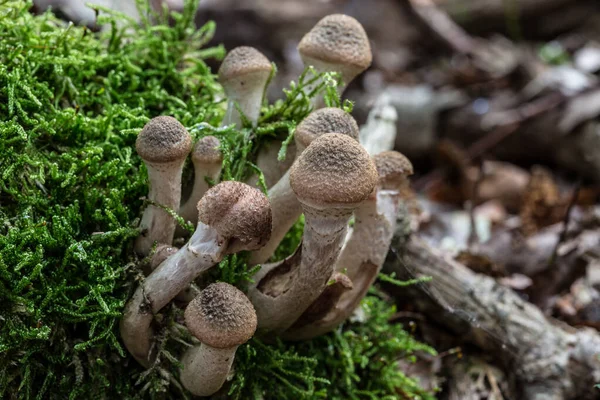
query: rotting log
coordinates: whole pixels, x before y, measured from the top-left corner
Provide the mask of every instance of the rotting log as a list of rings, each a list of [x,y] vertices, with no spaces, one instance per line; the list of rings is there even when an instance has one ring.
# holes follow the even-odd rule
[[[431,282],[413,286],[411,290],[416,295],[411,300],[415,307],[469,342],[494,355],[514,379],[520,400],[574,400],[597,399],[600,392],[593,386],[600,381],[600,336],[597,331],[589,328],[577,329],[547,317],[535,306],[524,300],[510,289],[499,284],[492,278],[474,272],[428,245],[415,235],[410,236],[398,231],[383,271],[394,274],[401,279],[428,276],[432,278]],[[406,294],[406,288],[393,290],[392,295]]]

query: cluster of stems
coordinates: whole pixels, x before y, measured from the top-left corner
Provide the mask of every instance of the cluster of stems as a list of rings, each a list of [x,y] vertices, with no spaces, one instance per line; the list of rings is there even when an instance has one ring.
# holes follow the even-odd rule
[[[147,275],[127,304],[121,323],[121,335],[128,350],[140,364],[149,367],[157,356],[153,323],[156,314],[176,298],[185,306],[185,323],[198,342],[182,356],[181,382],[193,395],[210,396],[221,388],[230,372],[237,348],[255,334],[292,340],[309,339],[333,330],[345,321],[358,306],[379,273],[391,241],[402,191],[413,168],[404,156],[391,150],[392,137],[381,143],[378,126],[370,135],[368,129],[359,130],[356,120],[339,108],[320,108],[322,100],[313,101],[314,110],[299,124],[295,132],[295,157],[291,157],[290,167],[272,175],[267,196],[249,184],[231,181],[222,182],[209,189],[207,182],[218,182],[222,161],[218,139],[210,136],[200,139],[194,146],[185,128],[171,117],[159,117],[151,120],[139,135],[136,147],[147,167],[150,186],[149,205],[145,209],[135,250],[141,257],[150,257]],[[344,87],[372,63],[369,42],[362,26],[353,18],[343,15],[331,15],[322,19],[300,42],[299,51],[305,63],[320,72],[334,71],[340,74]],[[228,108],[223,125],[256,126],[267,84],[272,74],[272,64],[257,49],[239,46],[227,55],[219,71],[219,77],[228,98]],[[250,265],[262,264],[246,294],[224,282],[197,287],[198,278],[225,256],[240,251],[250,251]],[[305,220],[302,244],[293,254],[281,261],[268,263],[286,233],[303,213]],[[187,221],[196,225],[195,232],[179,250],[172,246],[174,236],[180,233],[168,209],[176,211]],[[189,199],[180,199],[182,166],[191,151],[195,177]],[[270,149],[258,157],[266,159],[276,153]],[[349,233],[349,222],[354,215],[355,222]]]

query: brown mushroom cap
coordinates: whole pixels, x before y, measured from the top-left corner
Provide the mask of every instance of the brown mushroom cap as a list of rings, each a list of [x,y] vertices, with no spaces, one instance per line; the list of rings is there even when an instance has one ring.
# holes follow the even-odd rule
[[[354,139],[348,136],[335,133],[330,133],[315,139],[299,157],[291,168],[290,175],[290,185],[300,201],[316,207],[339,206],[354,206],[367,198],[374,188],[377,182],[377,171],[374,164],[366,150]]]
[[[407,177],[413,174],[413,166],[409,159],[399,152],[395,151],[385,151],[373,157],[379,176],[380,185],[384,187],[396,187],[403,184],[406,180]]]
[[[255,73],[266,74],[270,74],[273,67],[269,60],[260,52],[252,47],[242,46],[233,49],[229,52],[223,61],[218,71],[219,80],[222,84],[228,80],[235,79]]]
[[[313,140],[326,133],[334,132],[347,135],[358,141],[359,128],[353,117],[340,108],[331,107],[329,108],[322,108],[312,112],[305,118],[301,122],[297,127],[295,131],[295,139],[297,143],[307,148]]]
[[[220,164],[223,160],[223,156],[222,152],[218,149],[220,145],[219,139],[213,136],[206,136],[198,140],[198,141],[194,147],[192,154],[192,161],[209,164]]]
[[[257,325],[257,317],[253,305],[241,291],[229,284],[221,282],[212,284],[205,289],[189,303],[185,310],[185,320],[189,331],[204,344],[216,348],[229,348],[240,345],[246,342],[254,335]]]
[[[191,137],[183,125],[173,117],[167,116],[160,116],[152,119],[143,127],[136,140],[136,150],[142,159],[149,162],[162,163],[169,163],[187,157],[192,147],[192,141]]]
[[[220,235],[230,239],[229,247],[233,247],[239,250],[254,250],[263,246],[270,238],[272,226],[272,217],[270,204],[266,196],[259,190],[241,182],[231,181],[226,181],[220,183],[207,191],[197,205],[199,221],[216,229]]]
[[[332,14],[321,19],[302,39],[298,46],[298,50],[303,57],[308,57],[328,63],[349,66],[354,72],[354,76],[344,78],[348,81],[369,67],[372,61],[372,55],[368,37],[362,25],[355,19],[349,16],[341,14]]]

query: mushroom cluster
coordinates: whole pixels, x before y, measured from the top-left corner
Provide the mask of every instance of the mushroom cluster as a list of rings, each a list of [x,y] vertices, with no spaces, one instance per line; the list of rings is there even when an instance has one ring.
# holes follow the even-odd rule
[[[363,130],[359,136],[359,127],[351,115],[339,108],[319,108],[320,102],[314,101],[313,110],[295,129],[295,157],[291,157],[290,168],[272,180],[266,196],[251,184],[233,181],[219,182],[223,158],[218,139],[212,136],[202,137],[193,147],[190,135],[180,123],[171,117],[158,117],[149,121],[138,136],[136,147],[147,168],[150,186],[149,203],[144,212],[134,251],[149,260],[147,275],[126,305],[120,328],[125,347],[141,365],[149,367],[156,356],[154,317],[176,298],[185,308],[185,324],[198,343],[182,355],[181,384],[195,395],[208,396],[220,390],[230,373],[237,347],[250,339],[254,334],[276,336],[289,340],[309,339],[333,330],[345,321],[358,306],[379,273],[391,242],[403,188],[407,185],[412,166],[406,157],[388,148],[393,139],[379,144],[379,135]],[[363,27],[353,18],[343,15],[331,15],[320,21],[300,42],[299,50],[306,64],[320,71],[337,71],[346,85],[371,64],[371,52]],[[230,51],[218,72],[228,98],[225,123],[254,128],[258,119],[266,86],[272,72],[272,65],[257,49],[241,47]],[[198,278],[228,255],[249,250],[249,265],[261,265],[246,293],[226,283],[200,284]],[[303,213],[305,221],[302,244],[284,260],[268,263],[285,235]],[[173,247],[176,225],[173,211],[197,227],[182,248]],[[191,194],[184,202],[181,198],[181,178],[183,165],[190,152],[195,174]],[[381,151],[373,155],[367,149]]]

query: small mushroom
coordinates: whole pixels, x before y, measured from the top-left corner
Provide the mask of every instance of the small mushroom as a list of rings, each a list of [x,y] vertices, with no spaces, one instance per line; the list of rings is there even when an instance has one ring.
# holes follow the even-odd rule
[[[283,262],[280,267],[271,269],[255,278],[255,283],[249,289],[249,296],[257,312],[259,329],[280,334],[291,326],[324,290],[332,274],[345,237],[348,222],[355,209],[369,196],[377,182],[377,172],[375,166],[367,153],[356,140],[346,135],[331,133],[322,136],[314,140],[295,162],[290,171],[290,184],[302,206],[305,217],[304,235],[300,254],[300,262]]]
[[[368,116],[366,124],[360,127],[359,141],[365,148],[370,155],[375,155],[385,151],[390,151],[394,149],[397,133],[396,123],[397,121],[397,113],[395,108],[387,102],[379,102],[374,105]]]
[[[401,197],[400,192],[408,183],[408,176],[413,173],[412,165],[406,157],[395,151],[382,152],[373,158],[376,165],[379,178],[378,188],[355,210],[355,223],[351,234],[344,246],[336,264],[336,270],[345,272],[352,282],[352,288],[340,294],[339,301],[318,319],[310,315],[303,315],[291,329],[284,333],[283,338],[290,340],[305,340],[319,336],[332,330],[347,319],[358,306],[377,277],[382,267],[389,249],[394,231]],[[327,307],[332,304],[331,299],[326,297],[325,293],[311,305],[312,309],[323,306],[322,301]],[[308,318],[312,322],[307,323]]]
[[[250,264],[258,264],[266,262],[273,254],[285,235],[301,215],[302,211],[301,205],[291,188],[289,175],[289,171],[267,192],[270,201],[273,214],[273,228],[269,242],[262,248],[252,254],[249,260]],[[298,125],[295,131],[296,153],[298,158],[311,142],[322,135],[333,132],[346,135],[358,141],[358,125],[352,116],[339,108],[324,108],[312,112]]]
[[[237,128],[241,127],[242,119],[236,107],[236,103],[244,115],[254,126],[257,122],[260,112],[263,96],[268,82],[272,73],[273,66],[264,55],[253,47],[243,46],[232,49],[227,55],[220,66],[218,73],[219,80],[223,87],[228,100],[226,114],[222,125],[236,124]]]
[[[188,242],[178,251],[159,265],[140,285],[126,306],[121,323],[121,335],[128,350],[142,365],[147,366],[152,358],[151,350],[154,336],[151,325],[154,316],[204,271],[210,268],[221,260],[224,255],[246,250],[256,250],[268,241],[271,229],[271,213],[268,199],[258,190],[240,182],[229,181],[223,182],[208,190],[198,204],[198,224],[196,230]]]
[[[136,148],[137,152],[143,160],[147,168],[150,188],[148,198],[155,203],[177,212],[179,207],[181,192],[181,175],[184,162],[192,147],[192,140],[186,129],[174,118],[166,116],[161,116],[152,119],[146,124],[138,136],[136,142]],[[135,243],[135,251],[142,256],[148,255],[155,242],[171,245],[176,228],[174,218],[164,210],[154,205],[148,205],[143,214],[140,225],[142,231]]]
[[[305,66],[313,66],[317,72],[338,72],[341,76],[342,86],[337,89],[342,93],[346,86],[358,75],[364,71],[372,64],[372,54],[368,37],[362,25],[355,19],[349,16],[341,14],[332,14],[321,19],[300,41],[298,49]],[[323,99],[313,99],[313,105],[316,109],[321,106]],[[312,87],[306,91],[312,91]]]
[[[189,198],[180,207],[179,215],[186,221],[192,222],[194,225],[197,223],[198,213],[196,206],[199,201],[209,188],[206,178],[208,178],[216,183],[220,176],[222,167],[223,155],[219,149],[220,143],[219,139],[213,136],[207,136],[200,139],[195,145],[191,156],[194,167],[194,180],[192,192]]]
[[[210,396],[219,390],[225,381],[233,363],[238,346],[246,342],[254,335],[257,324],[257,319],[255,311],[251,303],[243,293],[232,285],[225,283],[215,283],[210,285],[199,294],[187,307],[185,311],[185,321],[189,331],[202,343],[186,351],[182,359],[183,369],[180,377],[182,385],[196,396]]]

